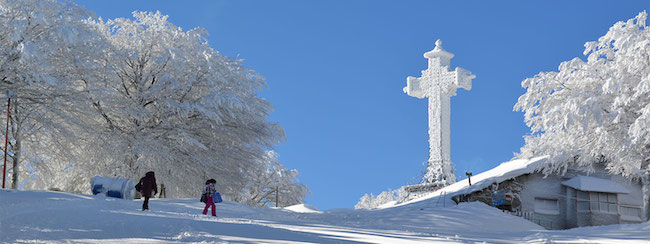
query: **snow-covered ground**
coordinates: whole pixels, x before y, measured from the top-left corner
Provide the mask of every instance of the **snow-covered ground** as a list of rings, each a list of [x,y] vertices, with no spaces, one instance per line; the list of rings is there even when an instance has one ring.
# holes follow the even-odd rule
[[[229,202],[217,204],[217,217],[201,215],[203,204],[196,199],[152,199],[150,205],[151,211],[140,211],[141,201],[131,201],[119,199],[57,192],[0,190],[0,243],[158,243],[191,242],[214,243],[484,243],[547,243],[551,242],[570,243],[650,243],[650,223],[579,228],[562,231],[549,231],[521,218],[505,214],[481,203],[472,203],[444,206],[435,198],[395,207],[377,210],[362,210],[338,209],[321,212],[307,205],[294,206],[286,209],[255,208]]]

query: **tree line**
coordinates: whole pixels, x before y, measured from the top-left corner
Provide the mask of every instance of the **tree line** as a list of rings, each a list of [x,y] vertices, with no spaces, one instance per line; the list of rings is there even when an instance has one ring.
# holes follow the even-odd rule
[[[166,16],[158,12],[133,12],[133,18],[101,19],[75,3],[52,0],[0,0],[0,81],[0,100],[9,101],[9,117],[8,174],[12,188],[45,189],[53,187],[72,192],[89,192],[89,181],[94,175],[123,177],[137,179],[147,171],[155,171],[159,181],[165,184],[169,195],[176,197],[198,197],[205,179],[215,178],[220,191],[231,200],[257,206],[268,204],[277,192],[284,205],[299,204],[310,191],[297,178],[298,171],[288,169],[281,164],[272,149],[286,137],[280,124],[267,121],[273,106],[257,93],[266,86],[264,77],[243,65],[241,60],[225,57],[209,45],[205,30],[198,28],[185,31],[169,22]]]

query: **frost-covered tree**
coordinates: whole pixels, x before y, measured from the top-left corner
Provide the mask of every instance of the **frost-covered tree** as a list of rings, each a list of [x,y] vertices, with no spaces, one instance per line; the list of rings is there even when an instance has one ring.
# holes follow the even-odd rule
[[[405,186],[395,190],[389,190],[383,192],[376,196],[371,193],[370,195],[365,194],[361,198],[359,202],[355,205],[355,209],[374,209],[391,202],[399,202],[405,200],[408,194],[409,193],[405,190]]]
[[[50,0],[39,1],[33,0],[0,0],[0,29],[3,33],[0,37],[0,86],[2,101],[7,101],[7,95],[11,94],[11,103],[9,125],[9,138],[8,159],[12,162],[9,168],[11,173],[11,188],[17,188],[20,176],[26,176],[30,171],[21,170],[21,165],[42,169],[50,168],[36,158],[37,152],[43,154],[43,142],[50,138],[55,138],[65,135],[72,136],[71,125],[81,125],[75,117],[70,115],[80,106],[68,106],[80,100],[72,86],[73,80],[65,79],[65,73],[59,68],[74,61],[70,53],[82,50],[83,43],[86,38],[83,20],[88,16],[81,8],[73,4]],[[51,157],[58,157],[67,153],[56,144],[50,144]],[[2,134],[4,139],[5,130],[3,125]],[[7,111],[7,106],[1,111]]]
[[[284,207],[293,205],[303,203],[306,195],[310,193],[309,189],[297,179],[298,171],[294,169],[288,169],[279,162],[277,153],[273,151],[269,151],[266,156],[257,169],[256,177],[247,182],[246,186],[241,193],[233,200],[253,206],[276,206],[276,200],[278,207]]]
[[[371,209],[375,208],[374,204],[372,202],[373,198],[374,200],[374,195],[371,193],[369,196],[367,193],[362,196],[357,204],[355,204],[355,209]]]
[[[18,173],[20,162],[29,169],[24,171],[26,189],[46,189],[52,187],[75,192],[89,192],[88,180],[95,175],[128,177],[136,180],[147,171],[155,170],[159,183],[165,183],[169,195],[180,197],[197,197],[206,179],[216,178],[220,192],[229,198],[248,203],[255,202],[250,193],[276,186],[282,199],[288,204],[301,203],[309,190],[296,179],[297,171],[284,168],[270,149],[284,138],[283,128],[266,120],[273,106],[256,94],[266,85],[263,77],[244,67],[241,61],[224,57],[208,45],[205,32],[200,29],[184,31],[167,21],[167,17],[159,13],[134,12],[134,19],[118,19],[106,21],[90,18],[82,8],[76,5],[53,0],[0,1],[0,27],[5,32],[0,38],[0,84],[5,100],[9,89],[15,96],[12,100],[10,130],[11,141],[9,155],[15,161],[11,172]],[[14,175],[13,180],[15,189],[18,176]]]
[[[94,135],[85,138],[85,146],[80,147],[74,174],[86,180],[95,175],[112,175],[137,179],[149,171],[155,171],[159,183],[164,183],[170,195],[178,197],[198,196],[206,179],[215,178],[221,192],[228,197],[235,196],[246,187],[249,180],[255,179],[261,162],[265,159],[267,149],[271,148],[285,136],[280,125],[266,121],[272,106],[257,95],[257,91],[266,85],[262,77],[241,65],[241,60],[232,60],[221,55],[208,45],[205,31],[198,29],[184,31],[167,21],[167,16],[158,13],[134,12],[134,19],[92,20],[88,24],[109,44],[103,48],[103,55],[96,61],[101,67],[79,75],[80,87],[88,96],[88,105],[94,109],[95,114],[86,118],[86,123],[98,125]]]
[[[531,135],[525,137],[526,143],[518,157],[527,157],[541,155],[550,155],[551,159],[546,172],[564,172],[569,165],[581,166],[591,169],[594,163],[604,163],[610,172],[634,178],[648,173],[650,158],[650,30],[646,24],[647,12],[642,12],[636,17],[625,22],[619,22],[612,26],[607,33],[596,41],[586,43],[584,54],[588,56],[586,62],[578,58],[561,63],[558,72],[543,72],[522,82],[522,86],[528,90],[520,97],[514,109],[525,112],[525,121],[531,130]]]

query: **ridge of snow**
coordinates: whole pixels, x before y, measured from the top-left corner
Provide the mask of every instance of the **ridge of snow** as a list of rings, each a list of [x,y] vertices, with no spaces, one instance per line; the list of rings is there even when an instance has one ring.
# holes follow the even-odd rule
[[[320,211],[315,207],[310,205],[304,204],[298,204],[290,206],[283,208],[283,209],[295,212],[302,213],[322,213],[322,211]]]

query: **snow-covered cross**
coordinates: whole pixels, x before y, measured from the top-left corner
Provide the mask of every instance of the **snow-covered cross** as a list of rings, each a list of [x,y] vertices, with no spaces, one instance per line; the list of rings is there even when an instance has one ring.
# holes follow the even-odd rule
[[[450,97],[456,95],[456,91],[459,87],[470,91],[472,80],[476,77],[469,71],[458,67],[452,71],[449,69],[450,60],[455,55],[442,49],[441,41],[437,39],[435,48],[431,51],[425,53],[424,57],[428,59],[428,69],[422,71],[422,76],[418,78],[407,76],[407,86],[402,90],[410,96],[421,98],[428,97],[429,101],[428,105],[429,113],[429,156],[427,170],[421,181],[425,184],[432,183],[437,187],[441,187],[456,182],[456,178],[452,169],[450,157]]]

